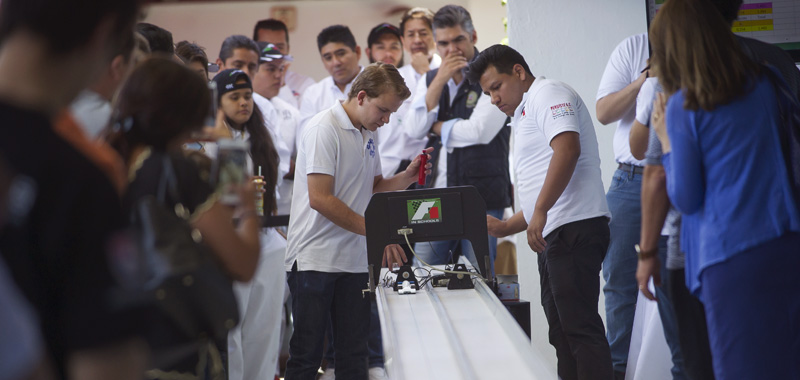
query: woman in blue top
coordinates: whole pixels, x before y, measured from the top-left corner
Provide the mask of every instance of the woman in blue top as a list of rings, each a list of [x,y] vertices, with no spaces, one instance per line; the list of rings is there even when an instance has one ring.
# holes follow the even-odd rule
[[[684,214],[682,246],[686,253],[686,278],[688,288],[704,302],[716,379],[800,379],[800,299],[794,279],[800,262],[800,213],[793,199],[778,133],[780,117],[776,93],[762,66],[746,58],[727,24],[707,0],[669,0],[659,11],[649,30],[652,49],[651,63],[669,99],[660,95],[654,110],[653,121],[663,145],[663,164],[668,177],[668,194],[673,204]]]

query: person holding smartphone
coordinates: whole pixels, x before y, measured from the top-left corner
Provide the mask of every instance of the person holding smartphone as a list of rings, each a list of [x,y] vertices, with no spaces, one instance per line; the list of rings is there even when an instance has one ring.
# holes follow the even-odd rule
[[[243,183],[237,189],[241,201],[234,207],[222,204],[201,168],[181,151],[181,147],[193,132],[200,130],[203,126],[210,103],[205,81],[185,66],[168,59],[150,58],[137,67],[121,90],[109,134],[109,143],[123,158],[128,169],[130,182],[122,203],[129,212],[144,197],[157,195],[166,161],[172,165],[179,199],[167,194],[164,200],[165,206],[171,209],[180,203],[189,214],[189,224],[201,234],[203,243],[209,247],[224,270],[234,281],[247,282],[254,276],[259,255],[259,220],[255,210],[255,187]],[[195,375],[199,363],[208,362],[210,367],[221,371],[221,363],[212,352],[216,347],[208,342],[187,340],[166,317],[153,314],[148,333],[156,361],[150,377],[163,378],[165,373],[173,371]],[[236,226],[230,222],[235,218],[239,220]],[[166,358],[175,359],[165,363]]]
[[[233,285],[241,311],[241,324],[230,332],[228,342],[229,379],[269,379],[274,377],[280,352],[280,333],[281,315],[285,283],[285,274],[281,269],[285,254],[286,240],[273,228],[263,228],[260,233],[261,243],[261,253],[254,278],[250,283],[240,283]],[[278,165],[279,159],[272,136],[265,126],[260,108],[254,102],[253,86],[250,77],[243,70],[225,69],[212,78],[218,90],[217,103],[219,117],[214,132],[217,137],[247,142],[249,146],[245,154],[247,173],[261,177],[264,184],[262,191],[264,215],[274,214],[277,209],[276,200],[276,187],[279,181]],[[223,141],[219,141],[219,151],[211,144],[206,144],[206,152],[213,156],[218,151],[221,159]]]

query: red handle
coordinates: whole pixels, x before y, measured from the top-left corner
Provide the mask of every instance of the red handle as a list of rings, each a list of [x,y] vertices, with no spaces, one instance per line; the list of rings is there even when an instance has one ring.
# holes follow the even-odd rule
[[[421,161],[419,169],[418,184],[424,186],[426,181],[425,167],[427,162],[427,154],[424,150],[423,152],[420,156]]]

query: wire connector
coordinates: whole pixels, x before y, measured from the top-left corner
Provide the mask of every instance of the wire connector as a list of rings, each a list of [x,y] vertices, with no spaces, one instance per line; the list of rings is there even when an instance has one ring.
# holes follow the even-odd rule
[[[402,235],[406,236],[411,234],[413,233],[413,229],[411,228],[402,228],[397,230],[398,235]]]

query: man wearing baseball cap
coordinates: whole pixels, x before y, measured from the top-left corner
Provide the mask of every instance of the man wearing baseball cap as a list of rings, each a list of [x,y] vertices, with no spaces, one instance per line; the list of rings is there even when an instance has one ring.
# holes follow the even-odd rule
[[[289,213],[291,205],[291,193],[293,185],[294,161],[296,154],[296,137],[300,116],[299,111],[288,102],[279,96],[282,88],[281,84],[286,73],[287,62],[294,60],[290,55],[281,53],[275,45],[263,42],[257,42],[260,49],[259,65],[253,77],[253,91],[269,100],[275,109],[274,117],[271,121],[275,123],[275,132],[289,150],[290,156],[290,169],[278,189],[280,196],[278,200],[278,215],[285,215]]]
[[[373,28],[370,32],[368,38],[368,46],[365,51],[370,63],[381,62],[394,65],[399,68],[403,65],[403,54],[402,35],[399,29],[394,25],[387,23],[381,23]]]

